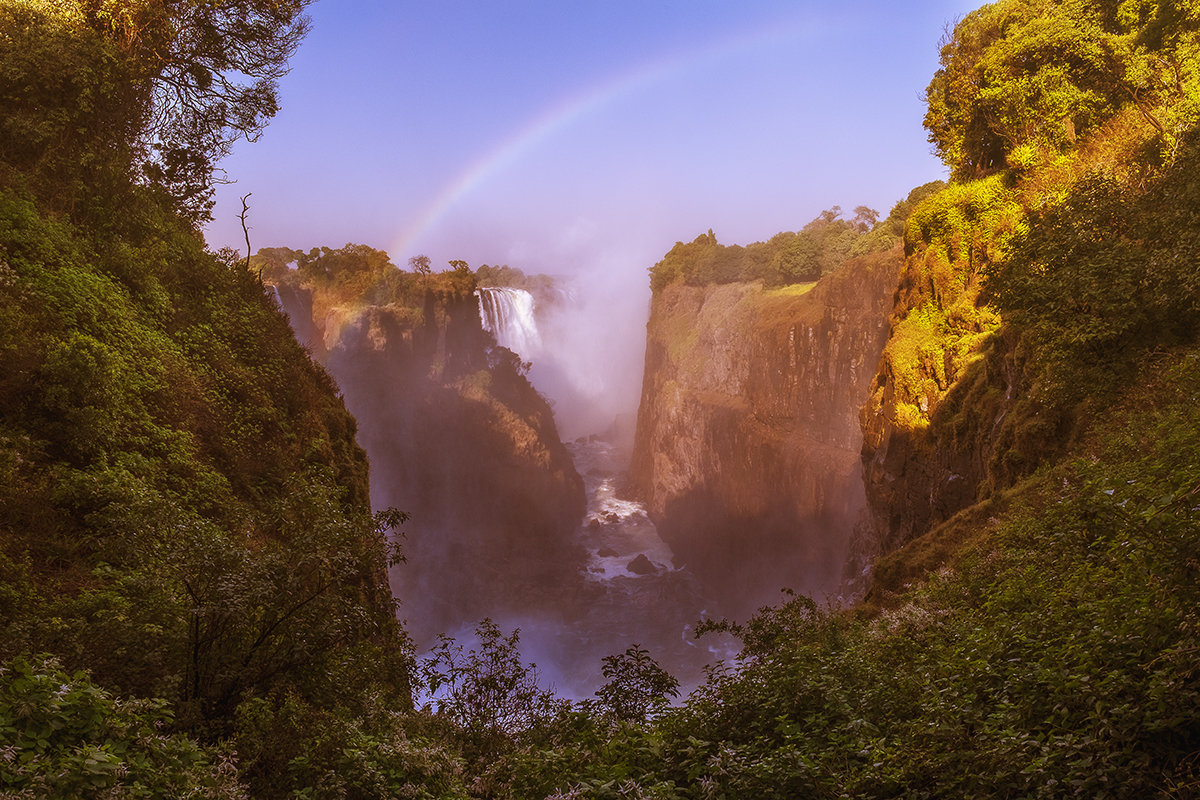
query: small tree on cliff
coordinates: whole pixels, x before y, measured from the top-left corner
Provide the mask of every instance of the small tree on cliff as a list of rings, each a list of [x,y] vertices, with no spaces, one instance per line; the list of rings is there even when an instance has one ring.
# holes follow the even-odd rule
[[[429,275],[431,271],[431,260],[427,255],[422,254],[411,257],[408,262],[410,267],[415,273],[424,277]]]

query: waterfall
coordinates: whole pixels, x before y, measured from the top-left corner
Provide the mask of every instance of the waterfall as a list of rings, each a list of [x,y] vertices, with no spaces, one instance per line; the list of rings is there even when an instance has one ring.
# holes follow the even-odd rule
[[[483,328],[495,336],[498,344],[511,350],[525,360],[533,358],[541,348],[541,339],[534,316],[534,300],[532,295],[525,290],[508,287],[481,287],[476,291]]]

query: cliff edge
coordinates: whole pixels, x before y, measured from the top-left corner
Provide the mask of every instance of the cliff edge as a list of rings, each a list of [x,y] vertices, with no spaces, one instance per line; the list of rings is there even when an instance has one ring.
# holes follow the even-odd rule
[[[394,270],[384,256],[374,287],[390,280],[400,288],[385,303],[364,303],[363,294],[348,296],[305,277],[321,273],[311,265],[290,274],[275,272],[294,330],[313,339],[305,342],[337,381],[359,425],[358,440],[370,457],[373,507],[397,507],[410,515],[403,547],[409,563],[392,569],[392,584],[408,628],[419,642],[483,617],[522,612],[544,606],[559,588],[574,580],[582,559],[568,540],[584,511],[583,484],[557,431],[550,406],[527,381],[521,361],[483,331],[471,273],[419,276]]]
[[[835,594],[842,582],[850,533],[865,503],[860,457],[862,438],[859,416],[887,334],[886,323],[903,258],[899,248],[855,258],[819,281],[768,289],[760,282],[702,285],[670,284],[655,291],[648,325],[645,371],[631,476],[658,528],[681,562],[685,562],[730,606],[726,611],[736,614],[775,600],[784,586],[810,593]]]

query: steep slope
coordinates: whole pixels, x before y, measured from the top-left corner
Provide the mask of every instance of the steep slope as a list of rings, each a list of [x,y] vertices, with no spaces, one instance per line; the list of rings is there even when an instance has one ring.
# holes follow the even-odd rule
[[[70,670],[87,669],[100,686],[124,695],[167,698],[176,726],[214,736],[230,736],[242,702],[291,692],[297,703],[331,707],[374,680],[400,704],[407,703],[407,660],[386,582],[387,543],[369,514],[366,458],[354,442],[355,427],[327,375],[305,356],[254,276],[205,252],[193,233],[149,199],[121,210],[128,227],[99,234],[48,217],[17,191],[0,191],[0,315],[0,575],[0,657],[49,652]]]
[[[324,255],[292,272],[277,268],[272,274],[297,334],[319,337],[310,344],[336,379],[360,426],[359,441],[371,457],[373,505],[377,508],[396,507],[410,514],[404,545],[409,564],[393,570],[393,584],[410,630],[421,641],[481,618],[554,606],[552,599],[577,578],[582,558],[568,542],[584,511],[583,483],[557,433],[551,408],[524,377],[521,362],[508,350],[498,347],[482,329],[472,273],[464,270],[431,275],[422,283],[416,274],[398,272],[380,253],[378,267],[361,273],[360,280],[374,287],[392,280],[388,303],[366,304],[360,299],[374,290],[345,287],[355,273],[351,246]]]
[[[276,107],[273,80],[307,26],[302,2],[201,4],[36,2],[0,1],[0,645],[0,795],[37,797],[281,797],[320,781],[353,751],[354,735],[396,736],[397,720],[348,722],[370,702],[398,710],[412,706],[410,642],[397,622],[386,573],[392,554],[386,523],[371,516],[366,456],[354,441],[355,425],[328,374],[304,353],[258,279],[234,253],[209,253],[196,228],[211,194],[211,171],[228,137],[260,129]],[[191,34],[199,25],[205,30],[203,48]],[[254,91],[239,93],[248,72]]]
[[[863,416],[865,465],[872,522],[863,546],[887,553],[928,532],[979,500],[988,498],[1070,451],[1096,413],[1114,401],[1146,352],[1188,341],[1195,331],[1190,166],[1194,161],[1199,78],[1194,68],[1198,34],[1196,12],[1167,4],[1115,12],[1102,4],[1036,6],[1015,0],[987,5],[963,19],[942,48],[942,65],[927,91],[931,139],[954,171],[956,182],[916,207],[905,230],[905,267],[889,325],[889,340]],[[1061,63],[1073,64],[1069,80],[1051,79]]]
[[[854,259],[816,284],[798,284],[768,291],[759,283],[730,283],[702,286],[673,283],[654,293],[648,327],[645,374],[631,474],[661,532],[681,560],[687,562],[740,613],[774,600],[783,585],[818,593],[834,592],[842,580],[849,535],[864,502],[859,455],[861,439],[858,415],[884,341],[884,316],[890,304],[902,257],[897,249]]]

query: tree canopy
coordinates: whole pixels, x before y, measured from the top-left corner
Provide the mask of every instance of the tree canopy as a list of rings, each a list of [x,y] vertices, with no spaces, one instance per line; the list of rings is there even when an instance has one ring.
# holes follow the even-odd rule
[[[711,229],[689,243],[677,242],[663,258],[650,269],[651,287],[656,292],[675,282],[697,285],[762,280],[768,287],[815,281],[836,269],[848,258],[885,250],[896,243],[903,234],[905,220],[918,201],[944,184],[938,180],[912,190],[905,200],[896,203],[886,219],[880,221],[878,212],[866,206],[855,207],[853,219],[844,219],[841,207],[836,205],[823,211],[800,230],[778,233],[766,242],[756,242],[749,245],[721,245]]]
[[[968,14],[943,38],[940,67],[926,90],[928,109],[925,120],[931,142],[958,178],[978,177],[1069,149],[1124,107],[1133,106],[1171,149],[1179,133],[1196,121],[1200,47],[1200,5],[1192,0],[1000,0]]]
[[[278,110],[277,82],[309,26],[305,0],[4,0],[0,7],[0,140],[9,165],[41,177],[42,188],[64,207],[75,211],[87,187],[112,191],[127,177],[137,177],[172,197],[176,208],[195,223],[209,218],[214,170],[238,138],[255,139]]]

